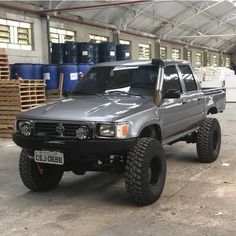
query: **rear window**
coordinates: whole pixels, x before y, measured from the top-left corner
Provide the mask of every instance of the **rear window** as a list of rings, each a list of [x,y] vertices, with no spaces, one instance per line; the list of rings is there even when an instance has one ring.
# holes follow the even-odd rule
[[[187,92],[192,91],[198,90],[197,89],[197,87],[195,79],[192,73],[192,72],[191,68],[187,65],[179,65],[179,66],[182,76],[185,86]]]

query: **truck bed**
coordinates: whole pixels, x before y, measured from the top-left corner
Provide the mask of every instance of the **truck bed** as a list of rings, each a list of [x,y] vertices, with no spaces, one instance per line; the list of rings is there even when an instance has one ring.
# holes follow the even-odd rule
[[[226,91],[226,89],[221,87],[216,87],[218,88],[214,87],[206,87],[202,88],[202,90],[203,91],[205,95],[214,94],[216,94],[221,93]]]
[[[208,113],[214,113],[223,112],[224,108],[225,110],[226,94],[226,89],[224,88],[214,88],[208,87],[210,88],[202,88],[202,90],[204,94],[206,101],[206,102]]]

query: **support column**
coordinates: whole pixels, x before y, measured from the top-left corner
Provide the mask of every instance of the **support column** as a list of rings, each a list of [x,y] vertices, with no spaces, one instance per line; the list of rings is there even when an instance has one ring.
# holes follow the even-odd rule
[[[222,61],[223,57],[222,52],[219,52],[219,57],[218,66],[221,66],[219,67],[224,66],[223,64],[222,66]]]
[[[154,49],[155,49],[154,56],[156,58],[160,58],[160,40],[156,40],[155,42]]]
[[[203,66],[207,66],[207,60],[208,50],[204,50],[203,55]]]
[[[43,36],[42,39],[42,44],[43,46],[42,51],[43,63],[49,63],[51,62],[50,49],[50,30],[49,25],[50,17],[48,16],[41,16],[41,31]]]
[[[186,46],[188,45],[184,46],[183,51],[183,60],[188,60],[187,54],[188,50],[188,46]]]
[[[113,32],[113,41],[114,43],[119,44],[120,38],[120,31],[118,30],[114,31]]]

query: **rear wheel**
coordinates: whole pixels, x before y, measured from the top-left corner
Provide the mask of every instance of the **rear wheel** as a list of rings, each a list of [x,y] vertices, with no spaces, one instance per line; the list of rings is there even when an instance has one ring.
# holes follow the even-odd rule
[[[128,193],[135,202],[141,205],[149,205],[158,200],[163,190],[165,182],[166,172],[166,162],[165,155],[160,142],[154,139],[150,138],[139,138],[136,145],[132,148],[128,154],[126,163],[125,172],[125,182],[126,188]]]
[[[50,190],[56,187],[59,183],[63,175],[64,170],[62,166],[58,166],[50,164],[36,163],[32,157],[34,152],[26,149],[22,149],[20,156],[19,164],[19,168],[20,174],[22,181],[26,187],[33,191],[45,191]]]
[[[220,151],[221,141],[221,130],[220,125],[217,119],[213,118],[207,118],[205,119],[204,119],[200,126],[198,133],[197,142],[197,149],[198,157],[201,162],[208,163],[214,162],[218,157]]]

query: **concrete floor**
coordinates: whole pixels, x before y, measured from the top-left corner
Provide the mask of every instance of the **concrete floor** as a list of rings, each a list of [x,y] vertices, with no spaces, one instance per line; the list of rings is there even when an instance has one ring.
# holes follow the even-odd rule
[[[77,235],[81,236],[88,235],[108,236],[113,235],[125,236],[130,235],[159,235],[164,236],[180,235],[184,236],[209,235],[216,236],[229,235],[236,236],[236,153],[236,104],[227,104],[227,110],[222,114],[218,115],[222,129],[222,147],[219,159],[214,164],[202,164],[197,161],[195,145],[182,143],[177,144],[170,147],[165,147],[168,167],[167,180],[163,195],[159,201],[149,207],[136,207],[126,196],[123,179],[119,176],[101,173],[89,173],[84,176],[77,176],[71,173],[65,173],[63,179],[58,188],[50,192],[42,193],[35,193],[28,191],[21,182],[18,171],[18,157],[21,150],[9,140],[0,140],[0,235],[71,235]]]

